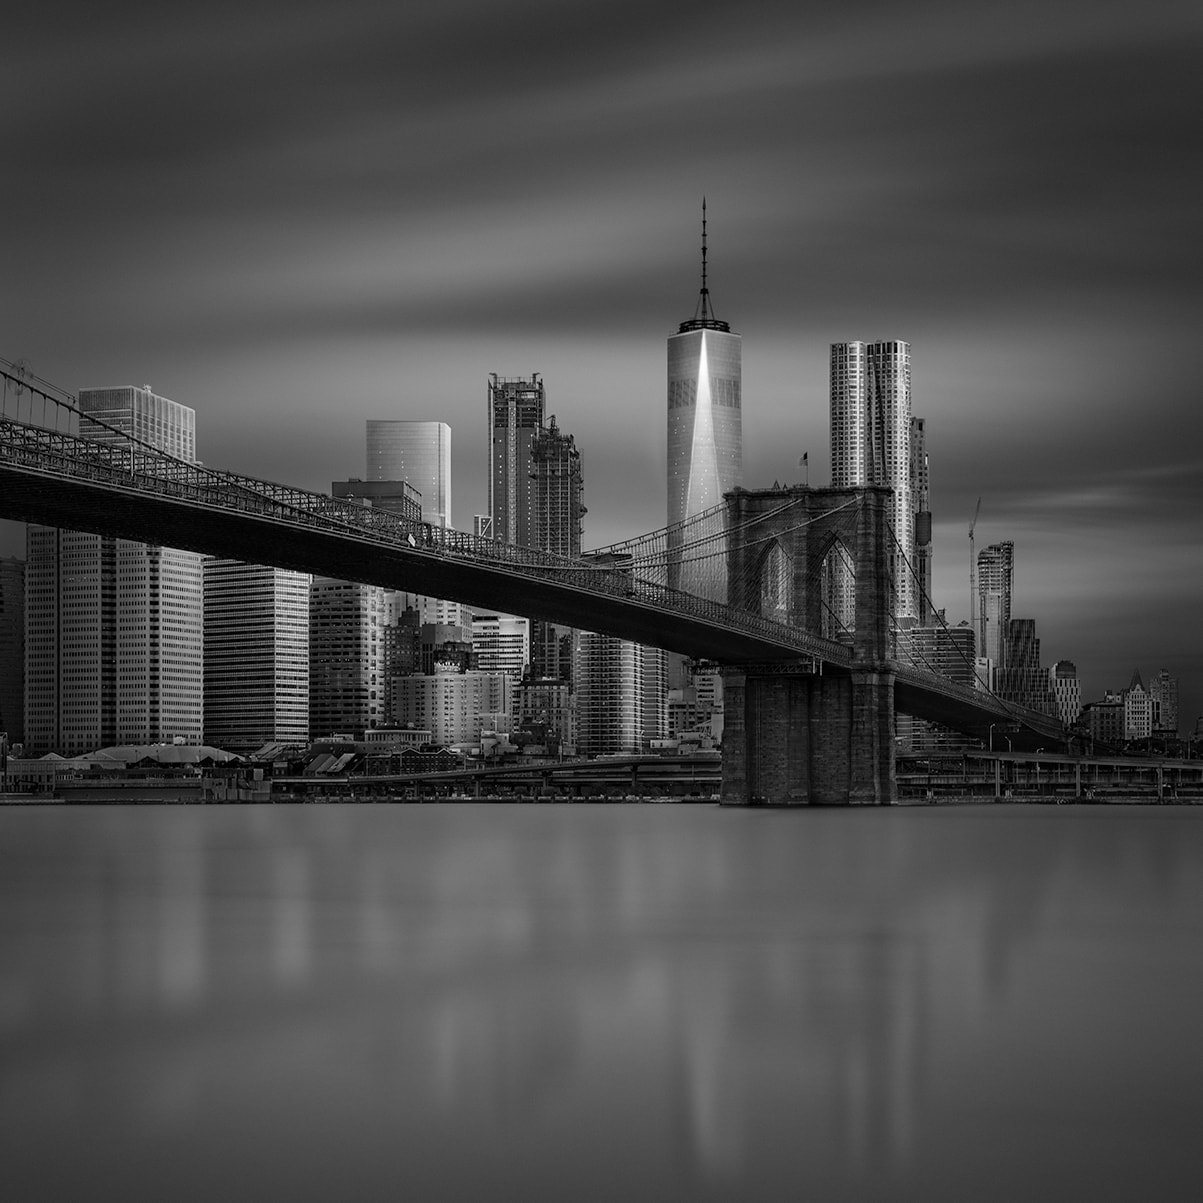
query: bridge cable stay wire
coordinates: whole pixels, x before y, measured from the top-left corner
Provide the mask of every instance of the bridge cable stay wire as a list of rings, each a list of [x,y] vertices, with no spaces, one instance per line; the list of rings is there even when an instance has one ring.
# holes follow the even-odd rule
[[[889,527],[890,535],[900,559],[922,597],[927,603],[931,613],[937,618],[939,626],[948,634],[953,630],[948,624],[930,596],[923,587],[922,580],[908,556],[904,547],[898,539],[892,523]],[[965,654],[958,642],[950,641],[953,650],[970,671],[974,681],[978,682],[976,666]],[[947,673],[942,673],[932,665],[914,646],[911,640],[911,646],[907,649],[910,656],[918,655],[933,674],[947,678]],[[1001,705],[1006,705],[1003,699],[999,698],[988,687],[979,684],[974,686],[986,693]],[[897,626],[897,616],[892,614],[891,619],[895,625],[896,633],[905,637],[906,630]]]
[[[665,527],[590,551],[590,556],[625,555],[628,548],[637,547],[679,531],[683,532],[691,527],[711,523],[717,518],[720,524],[720,530],[725,532],[726,502],[721,502],[716,505]],[[799,504],[802,498],[792,497],[775,509],[750,519],[731,529],[737,531],[759,523]]]
[[[948,640],[957,655],[970,670],[974,683],[971,688],[986,695],[999,706],[1018,718],[1024,714],[1026,708],[999,696],[993,689],[981,682],[977,674],[977,665],[970,661],[957,641]],[[891,537],[902,561],[933,615],[937,617],[939,625],[947,634],[953,631],[924,588],[920,577],[899,540],[891,524],[889,528]],[[912,641],[908,640],[910,656],[919,655],[930,672],[937,676],[950,680],[947,674],[941,672],[927,661],[925,656],[917,652]],[[906,631],[896,627],[896,635],[906,635]],[[892,615],[892,622],[897,623],[896,617]]]
[[[730,532],[722,531],[682,545],[678,548],[622,562],[613,567],[626,573],[636,569],[655,569],[670,565],[726,561],[726,542]],[[783,535],[793,533],[856,503],[854,499],[826,512],[744,543],[745,548],[765,545],[778,539]],[[591,552],[580,560],[569,560],[548,567],[565,572],[596,572],[602,565],[590,561],[587,557],[596,556],[599,552]],[[696,555],[685,554],[711,543],[718,544],[720,539],[724,542],[712,550]],[[740,529],[746,529],[759,523],[755,521],[742,524]],[[665,533],[661,531],[641,538],[648,538]],[[488,558],[488,552],[481,552],[482,558]],[[497,556],[499,563],[505,557]]]
[[[69,433],[72,415],[80,412],[70,403],[53,394],[58,393],[69,398],[71,394],[66,394],[54,384],[29,371],[25,365],[0,358],[0,373],[3,377],[2,409],[0,413],[8,415],[10,392],[15,406],[16,416],[10,420],[22,423],[20,415],[23,393],[29,392],[29,423],[23,423],[34,427],[33,398],[35,394],[42,401],[42,428],[46,428],[47,403],[54,405],[55,420],[53,429],[54,433],[62,433],[58,427],[58,416],[64,410],[68,411],[66,419]]]

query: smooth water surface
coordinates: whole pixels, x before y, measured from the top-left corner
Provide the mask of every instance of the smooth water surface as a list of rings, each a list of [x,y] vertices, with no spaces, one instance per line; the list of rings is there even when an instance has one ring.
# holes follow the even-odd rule
[[[5,1199],[1195,1199],[1203,1186],[1203,808],[1005,806],[757,813],[697,805],[407,805],[403,806],[6,808],[0,811],[0,1169]]]

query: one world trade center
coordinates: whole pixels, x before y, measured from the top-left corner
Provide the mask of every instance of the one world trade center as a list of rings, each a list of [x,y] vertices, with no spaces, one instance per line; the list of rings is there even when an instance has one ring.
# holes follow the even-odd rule
[[[689,521],[721,504],[724,494],[742,483],[741,367],[743,338],[713,314],[707,283],[706,205],[703,199],[701,288],[693,319],[682,322],[677,332],[667,339],[667,510],[669,557],[669,586],[726,603],[725,540],[718,533],[723,529],[720,515],[699,524]]]

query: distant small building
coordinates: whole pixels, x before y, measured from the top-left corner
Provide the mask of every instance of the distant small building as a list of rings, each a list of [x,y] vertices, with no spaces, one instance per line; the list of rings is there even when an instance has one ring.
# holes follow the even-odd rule
[[[1154,701],[1145,689],[1139,671],[1135,671],[1130,686],[1123,692],[1124,740],[1141,740],[1150,738],[1153,730]]]
[[[1075,664],[1068,660],[1059,660],[1049,671],[1049,682],[1057,708],[1057,714],[1061,722],[1067,726],[1075,724],[1081,712],[1081,685]]]
[[[476,743],[480,740],[482,716],[499,712],[512,713],[517,682],[506,673],[443,671],[397,678],[392,684],[396,720],[432,732],[432,741],[439,744]]]
[[[1093,740],[1113,745],[1120,745],[1124,739],[1124,702],[1121,696],[1108,691],[1103,699],[1087,703],[1082,709],[1079,722]]]
[[[1178,680],[1163,669],[1149,682],[1149,692],[1155,704],[1154,726],[1157,733],[1177,736],[1179,731]]]

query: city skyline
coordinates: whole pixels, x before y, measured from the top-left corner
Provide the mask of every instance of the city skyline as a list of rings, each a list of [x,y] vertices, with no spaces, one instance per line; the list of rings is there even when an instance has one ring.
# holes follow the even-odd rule
[[[331,31],[306,7],[261,5],[250,14],[91,13],[87,7],[25,16],[13,39],[1,119],[22,178],[0,200],[6,286],[0,293],[1,352],[68,389],[145,381],[198,411],[199,457],[214,465],[317,489],[360,472],[364,419],[435,417],[456,429],[455,514],[486,509],[480,379],[541,372],[588,463],[587,548],[663,524],[663,347],[696,283],[697,205],[708,195],[714,301],[743,334],[744,478],[750,488],[799,479],[808,452],[812,485],[826,484],[828,346],[853,338],[910,342],[915,410],[927,419],[935,600],[954,622],[968,617],[968,528],[979,494],[978,544],[1016,542],[1015,612],[1036,617],[1045,657],[1078,664],[1085,700],[1165,667],[1182,680],[1182,728],[1203,712],[1203,652],[1195,615],[1203,584],[1196,528],[1203,472],[1191,439],[1196,378],[1189,352],[1201,312],[1190,83],[1201,19],[1186,6],[1059,5],[1057,10],[932,5],[918,14],[873,6],[789,13],[752,4],[736,24],[631,10],[636,35],[615,11],[576,14],[568,47],[541,7],[517,5],[500,14],[470,3],[413,18],[351,3]],[[505,49],[545,64],[499,97],[488,64]],[[0,552],[25,554],[10,527]]]

